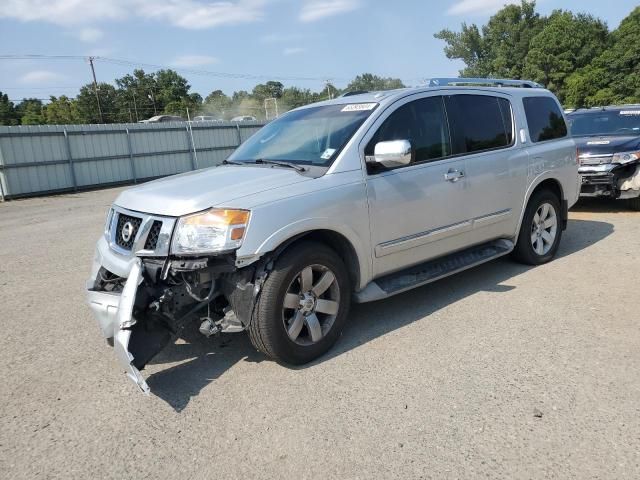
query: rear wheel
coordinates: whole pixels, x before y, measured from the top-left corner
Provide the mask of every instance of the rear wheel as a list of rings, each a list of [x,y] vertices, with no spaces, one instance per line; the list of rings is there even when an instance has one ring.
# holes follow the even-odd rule
[[[541,190],[532,196],[527,206],[520,230],[517,243],[512,256],[518,261],[526,264],[537,265],[549,262],[556,254],[562,234],[560,211],[560,201],[554,193],[548,190]]]
[[[278,361],[294,364],[301,364],[309,362],[325,353],[335,342],[342,332],[350,306],[351,288],[349,277],[343,262],[335,252],[323,244],[309,242],[294,246],[279,258],[264,285],[249,328],[249,334],[254,347]]]

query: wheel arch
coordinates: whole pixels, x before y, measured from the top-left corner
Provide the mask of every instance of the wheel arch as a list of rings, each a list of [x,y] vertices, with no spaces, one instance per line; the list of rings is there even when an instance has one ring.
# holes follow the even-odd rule
[[[542,190],[549,190],[558,196],[561,206],[561,213],[560,211],[563,231],[566,227],[567,219],[568,204],[564,194],[564,190],[560,181],[555,177],[548,175],[541,175],[534,180],[528,188],[520,215],[517,228],[515,241],[517,242],[520,232],[525,213],[529,205],[532,196],[536,193]]]
[[[352,241],[345,235],[335,230],[323,228],[319,228],[297,233],[282,241],[274,248],[270,252],[273,260],[277,259],[282,253],[292,246],[301,242],[308,241],[315,241],[326,245],[336,252],[346,267],[354,290],[359,290],[361,286],[361,281],[366,273],[363,269],[362,259]]]

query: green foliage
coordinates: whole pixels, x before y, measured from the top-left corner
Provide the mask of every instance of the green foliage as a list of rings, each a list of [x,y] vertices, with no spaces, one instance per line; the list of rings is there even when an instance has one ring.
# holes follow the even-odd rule
[[[566,98],[566,87],[565,82],[568,76],[577,70],[590,64],[594,58],[601,54],[607,46],[608,36],[608,29],[603,22],[589,15],[583,14],[575,14],[565,11],[558,10],[553,12],[546,22],[544,27],[531,41],[525,60],[523,76],[539,82],[556,93],[561,102]]]
[[[591,63],[571,74],[566,81],[567,87],[566,102],[569,106],[578,107],[640,102],[640,7],[636,7],[621,23],[619,27],[611,33],[608,47]]]
[[[445,42],[444,51],[448,58],[463,60],[466,66],[461,72],[461,76],[525,78],[540,82],[553,91],[566,106],[575,107],[640,102],[640,7],[636,7],[621,23],[615,31],[609,32],[605,23],[590,15],[557,10],[547,17],[543,17],[535,12],[535,1],[524,1],[519,5],[508,5],[498,12],[481,29],[475,25],[462,24],[459,32],[443,30],[434,35]]]
[[[348,91],[374,91],[395,89],[400,88],[404,88],[405,86],[400,79],[396,79],[389,77],[385,78],[369,73],[365,73],[358,76],[348,84],[345,90]]]
[[[93,84],[88,84],[80,88],[80,92],[76,98],[76,103],[78,114],[82,123],[94,124],[103,123],[112,123],[120,121],[118,109],[118,92],[113,85],[105,83],[99,83],[97,86],[98,95],[100,99],[100,107],[102,111],[102,119],[99,113],[96,93]]]
[[[532,39],[543,29],[546,20],[535,12],[535,1],[524,1],[519,5],[508,5],[491,17],[488,23],[480,29],[477,25],[463,23],[460,32],[456,32],[446,29],[435,34],[436,38],[443,40],[446,44],[444,51],[448,58],[462,60],[466,66],[459,74],[464,77],[492,77],[521,78],[525,58],[529,50]]]
[[[41,99],[31,98],[29,99],[23,99],[16,107],[16,113],[21,125],[38,125],[44,123],[44,108]]]
[[[18,120],[14,104],[9,99],[7,94],[0,93],[0,125],[18,125]]]
[[[60,124],[75,124],[80,123],[80,116],[78,112],[76,100],[75,99],[71,99],[64,95],[58,97],[52,96],[44,111],[44,117],[47,124],[59,125]]]

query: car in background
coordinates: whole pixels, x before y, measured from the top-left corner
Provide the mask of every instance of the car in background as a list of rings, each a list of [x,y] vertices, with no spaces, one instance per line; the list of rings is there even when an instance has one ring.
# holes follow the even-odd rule
[[[236,116],[231,119],[231,122],[235,122],[252,121],[257,121],[257,119],[255,117],[251,116]]]
[[[216,117],[207,115],[200,115],[193,118],[192,121],[197,122],[208,121],[217,122],[221,122],[225,121],[221,118]]]
[[[177,122],[185,122],[184,118],[179,116],[169,115],[157,115],[148,119],[139,121],[138,123],[156,123]]]
[[[583,109],[577,109],[567,115],[572,134],[577,144],[580,165],[579,170],[581,177],[581,196],[610,198],[626,200],[632,209],[640,211],[640,105],[621,105]]]

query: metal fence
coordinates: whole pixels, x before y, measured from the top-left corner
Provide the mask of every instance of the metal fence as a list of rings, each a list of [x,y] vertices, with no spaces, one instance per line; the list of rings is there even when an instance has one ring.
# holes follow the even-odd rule
[[[184,123],[43,126],[0,127],[0,194],[1,200],[48,193],[70,191],[112,185],[131,183],[217,165],[245,140],[264,125],[258,122],[226,123],[210,122]]]

